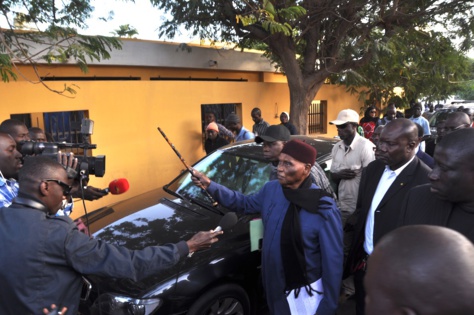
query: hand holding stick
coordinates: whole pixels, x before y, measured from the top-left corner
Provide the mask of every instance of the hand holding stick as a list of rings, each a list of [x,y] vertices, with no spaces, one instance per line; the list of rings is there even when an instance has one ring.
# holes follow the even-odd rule
[[[167,142],[171,147],[175,153],[192,176],[194,176],[193,169],[186,163],[184,159],[174,146],[169,140],[165,134],[161,129],[162,128],[158,127],[158,130],[162,135]],[[213,206],[216,207],[218,204],[218,202],[214,200],[207,190],[203,189],[203,190],[206,195],[210,200]]]

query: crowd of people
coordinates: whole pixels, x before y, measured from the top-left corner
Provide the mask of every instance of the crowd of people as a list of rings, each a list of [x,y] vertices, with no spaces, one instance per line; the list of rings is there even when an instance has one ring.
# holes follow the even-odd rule
[[[290,139],[290,131],[285,124],[266,126],[265,135],[261,130],[255,141],[262,144],[263,154],[272,166],[273,171],[268,182],[257,194],[246,196],[215,183],[204,174],[194,172],[195,185],[207,190],[217,200],[234,211],[261,214],[265,231],[273,231],[264,235],[262,257],[262,269],[264,285],[271,314],[335,314],[339,303],[352,295],[356,303],[355,314],[474,314],[474,303],[463,293],[453,294],[449,288],[464,286],[469,289],[474,282],[473,274],[467,263],[473,256],[474,226],[474,131],[471,118],[462,111],[451,112],[442,123],[437,137],[431,137],[428,121],[422,115],[422,106],[414,101],[405,117],[393,104],[388,105],[385,116],[380,118],[375,107],[367,107],[363,119],[352,109],[344,109],[329,123],[336,127],[340,141],[333,146],[330,176],[338,189],[334,192],[322,181],[317,181],[314,149],[302,142]],[[456,267],[436,272],[431,262],[434,258],[447,264],[452,260]],[[453,296],[453,303],[444,299],[431,299],[429,293],[419,293],[424,280],[433,296]],[[456,257],[449,259],[444,255],[444,247],[433,248],[433,244],[444,244]],[[262,121],[260,111],[254,111],[252,116],[256,125]],[[449,277],[450,272],[461,276],[465,274],[467,278]],[[432,151],[427,153],[423,145],[424,141]],[[419,272],[425,267],[434,272]],[[442,263],[436,263],[435,267],[443,269]],[[441,279],[435,279],[438,273],[442,275]],[[413,271],[403,273],[402,268]]]
[[[70,314],[77,314],[82,284],[82,274],[131,279],[137,281],[150,275],[155,274],[176,264],[190,253],[208,248],[217,241],[222,231],[199,232],[187,241],[159,246],[152,246],[139,250],[131,250],[92,238],[78,229],[78,222],[73,221],[64,210],[70,202],[76,180],[74,171],[78,160],[71,154],[59,153],[57,159],[42,155],[24,157],[19,150],[24,141],[29,141],[32,133],[41,141],[48,140],[43,131],[36,128],[29,132],[23,122],[10,119],[0,123],[0,283],[0,314],[48,314],[50,309],[57,311],[56,304],[62,305],[60,311]],[[103,197],[106,193],[93,191],[89,200],[96,200],[95,196]]]
[[[235,142],[254,139],[259,136],[263,136],[265,135],[270,124],[263,119],[261,110],[257,107],[252,109],[251,113],[251,117],[254,123],[251,131],[243,126],[240,117],[236,114],[232,112],[225,119],[225,126],[221,124],[217,123],[215,113],[209,111],[204,114],[205,141],[204,146],[207,155],[219,148],[231,142]],[[289,120],[289,116],[288,112],[282,112],[280,115],[281,126],[285,127],[289,132],[290,135],[297,135],[298,133],[296,127]]]
[[[420,253],[410,253],[411,249],[384,257],[378,251],[388,253],[386,248],[402,248],[402,243],[395,235],[418,235],[422,238],[429,234],[444,232],[420,226],[411,230],[397,230],[403,225],[430,225],[448,227],[474,242],[474,165],[471,160],[474,156],[474,131],[471,118],[464,111],[454,111],[448,114],[446,120],[439,123],[437,137],[431,137],[428,121],[422,116],[422,106],[418,103],[413,103],[405,118],[397,114],[396,107],[392,104],[387,107],[385,117],[378,118],[374,107],[367,108],[364,116],[359,122],[364,128],[365,134],[375,145],[375,156],[363,170],[357,188],[356,205],[351,208],[353,213],[344,224],[345,256],[343,290],[343,297],[354,296],[356,303],[356,314],[393,314],[405,308],[419,314],[468,314],[473,312],[472,303],[463,301],[459,307],[437,301],[415,293],[420,280],[419,275],[400,272],[400,261],[413,263],[412,267],[403,264],[403,268],[419,271],[420,266],[426,266],[441,252],[406,242],[403,246],[416,249]],[[338,151],[346,141],[344,158],[357,152],[353,145],[357,138],[356,130],[342,121],[335,121],[341,141]],[[442,284],[448,287],[458,280],[453,278],[442,282],[430,282],[438,290]],[[352,129],[352,146],[347,145],[346,128]],[[338,191],[339,199],[351,194],[343,189]],[[394,282],[390,275],[405,276]],[[332,155],[336,162],[343,159],[337,155]],[[455,258],[465,261],[465,254]],[[445,290],[438,294],[450,294],[449,290]],[[422,144],[427,141],[426,152]],[[421,259],[425,252],[431,254]],[[472,277],[467,282],[474,281]]]
[[[394,105],[388,106],[385,117],[378,118],[376,107],[367,107],[362,119],[353,109],[344,109],[329,123],[336,128],[340,141],[333,146],[330,176],[336,190],[316,161],[317,151],[310,144],[291,138],[292,130],[287,112],[280,115],[281,125],[268,125],[257,107],[250,113],[255,124],[251,131],[245,128],[235,113],[228,115],[225,127],[217,123],[214,114],[206,113],[206,152],[210,153],[230,141],[253,139],[262,146],[262,151],[272,170],[267,183],[254,195],[245,195],[214,182],[204,174],[193,170],[193,182],[230,210],[247,214],[260,213],[264,230],[262,249],[262,278],[267,302],[271,315],[335,315],[342,298],[355,297],[357,315],[396,314],[445,315],[474,314],[474,302],[468,295],[474,284],[472,261],[474,253],[474,131],[471,118],[462,111],[451,112],[442,124],[434,142],[428,135],[419,104],[414,103],[409,118],[400,117]],[[75,167],[74,156],[60,155],[58,161],[39,155],[24,159],[18,147],[33,137],[36,141],[48,141],[46,134],[37,128],[28,130],[22,122],[8,120],[0,124],[0,231],[0,314],[46,314],[53,303],[68,308],[68,314],[77,314],[82,274],[97,275],[138,280],[174,265],[188,254],[211,246],[222,232],[199,232],[189,240],[135,251],[96,240],[81,232],[69,217],[57,214],[69,201],[75,178],[68,170]],[[423,140],[433,153],[423,152]]]

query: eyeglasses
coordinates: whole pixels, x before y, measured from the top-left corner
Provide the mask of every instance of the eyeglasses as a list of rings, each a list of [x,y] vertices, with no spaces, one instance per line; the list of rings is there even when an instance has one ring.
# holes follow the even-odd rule
[[[439,128],[442,130],[446,132],[450,132],[449,133],[462,128],[466,128],[470,126],[466,124],[462,124],[456,127],[449,127]]]
[[[375,109],[374,111],[370,111],[370,113],[372,113],[376,114],[376,113]]]
[[[336,125],[337,130],[338,129],[345,129],[348,125],[348,123],[344,123],[346,124]]]
[[[68,196],[70,193],[73,187],[59,180],[55,179],[43,179],[42,182],[54,182],[61,186],[62,187],[64,196]]]

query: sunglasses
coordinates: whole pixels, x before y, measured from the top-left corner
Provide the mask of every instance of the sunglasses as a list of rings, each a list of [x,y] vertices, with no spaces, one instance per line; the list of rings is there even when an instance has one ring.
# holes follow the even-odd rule
[[[61,186],[63,190],[63,194],[64,196],[68,196],[70,193],[73,187],[59,180],[55,179],[45,179],[41,181],[44,182],[54,182]]]

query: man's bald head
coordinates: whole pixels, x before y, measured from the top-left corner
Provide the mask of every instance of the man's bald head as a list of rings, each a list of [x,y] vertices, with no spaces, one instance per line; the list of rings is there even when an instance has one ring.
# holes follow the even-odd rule
[[[474,162],[474,128],[463,128],[455,131],[444,136],[442,140],[436,145],[434,156],[435,164],[428,176],[431,183],[431,192],[440,199],[455,203],[466,211],[474,211]]]
[[[457,232],[443,227],[415,225],[400,228],[389,233],[380,240],[369,259],[365,283],[367,294],[367,302],[366,311],[367,315],[390,314],[445,315],[457,315],[474,314],[474,300],[471,295],[474,290],[474,270],[472,266],[474,259],[474,246],[467,238]]]
[[[469,116],[471,124],[473,121],[474,110],[471,108],[466,108],[462,111],[465,113]]]
[[[438,144],[435,152],[441,148],[459,152],[463,160],[467,162],[472,162],[474,159],[474,128],[462,128],[444,136],[442,140]],[[472,163],[472,164],[474,168],[474,163]]]
[[[379,141],[377,145],[375,153],[376,159],[381,161],[390,167],[390,169],[395,170],[408,162],[416,153],[416,149],[419,143],[418,134],[418,130],[415,124],[410,119],[400,118],[386,124],[380,135]]]
[[[461,111],[456,111],[448,114],[446,121],[445,119],[445,124],[444,128],[445,132],[445,135],[450,133],[454,131],[455,130],[465,128],[469,128],[470,126],[471,121],[469,116],[465,113]]]
[[[379,141],[380,137],[380,135],[382,131],[385,126],[386,125],[378,125],[380,126],[376,127],[372,135],[372,137],[371,139],[374,144],[377,145]]]
[[[393,132],[393,130],[400,130],[401,132],[400,136],[405,137],[409,140],[416,140],[418,137],[418,130],[415,123],[409,119],[403,118],[392,121],[391,123],[385,125],[385,127],[381,133],[388,132],[388,131]]]

